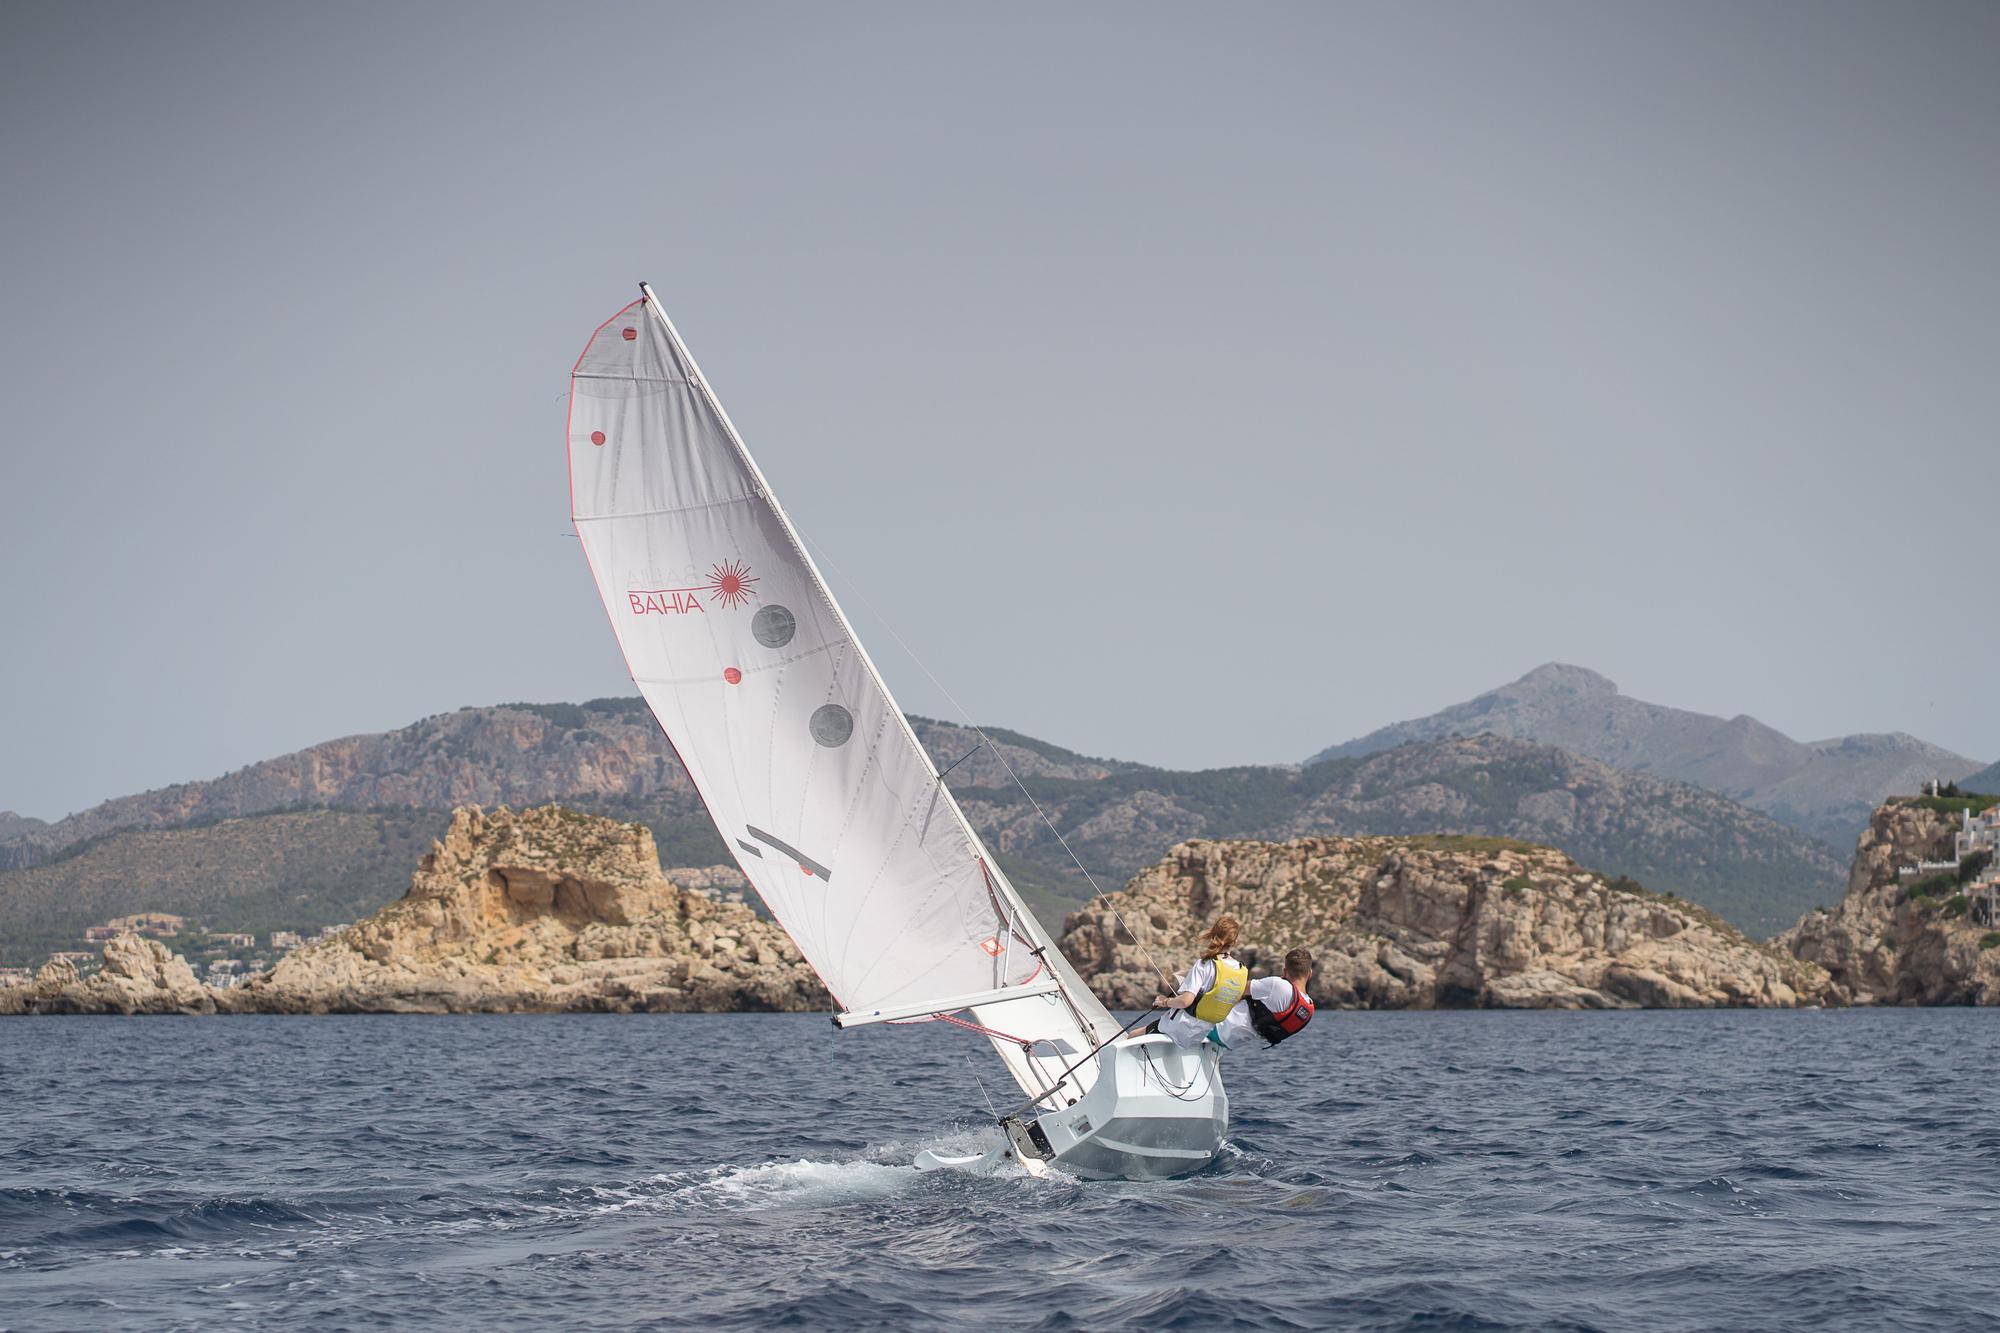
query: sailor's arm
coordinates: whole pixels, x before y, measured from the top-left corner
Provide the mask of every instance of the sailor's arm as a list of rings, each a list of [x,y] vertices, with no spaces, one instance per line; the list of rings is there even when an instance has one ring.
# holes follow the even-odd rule
[[[1184,990],[1171,997],[1156,996],[1152,1006],[1157,1009],[1185,1009],[1193,1005],[1197,998],[1197,992]]]

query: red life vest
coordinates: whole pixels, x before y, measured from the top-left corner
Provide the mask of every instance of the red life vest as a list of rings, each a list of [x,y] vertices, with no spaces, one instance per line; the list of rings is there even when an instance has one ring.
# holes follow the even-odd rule
[[[1274,1011],[1253,997],[1248,1001],[1253,1029],[1269,1043],[1274,1046],[1305,1028],[1314,1015],[1314,1003],[1298,985],[1288,982],[1293,992],[1291,1003],[1282,1010]]]

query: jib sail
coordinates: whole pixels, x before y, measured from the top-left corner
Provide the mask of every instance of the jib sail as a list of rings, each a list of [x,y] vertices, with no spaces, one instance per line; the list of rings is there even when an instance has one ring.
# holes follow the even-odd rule
[[[573,369],[568,441],[574,523],[632,676],[683,762],[743,872],[854,1021],[921,1018],[942,1010],[970,1009],[1025,1090],[1036,1094],[1118,1027],[1070,969],[981,844],[890,695],[755,464],[656,299],[642,286],[643,296],[596,329]]]

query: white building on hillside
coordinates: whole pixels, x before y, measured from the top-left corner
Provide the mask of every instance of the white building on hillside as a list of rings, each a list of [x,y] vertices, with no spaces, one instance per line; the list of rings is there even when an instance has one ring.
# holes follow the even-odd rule
[[[1969,810],[1962,812],[1962,826],[1955,840],[1957,858],[1961,861],[1975,852],[1983,850],[2000,856],[2000,806],[1993,806],[1975,815]]]

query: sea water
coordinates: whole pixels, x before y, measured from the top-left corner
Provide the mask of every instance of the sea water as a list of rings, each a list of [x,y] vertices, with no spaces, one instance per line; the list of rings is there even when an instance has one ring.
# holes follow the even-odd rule
[[[998,1143],[981,1098],[1008,1099],[999,1065],[979,1038],[944,1024],[836,1033],[817,1016],[387,1017],[10,1020],[0,1025],[0,1328],[813,1328],[1926,1329],[1993,1327],[2000,1314],[2000,1014],[1966,1011],[1323,1014],[1301,1038],[1225,1060],[1234,1115],[1224,1155],[1191,1178],[1148,1184],[915,1172],[909,1161],[924,1146],[971,1151]]]

